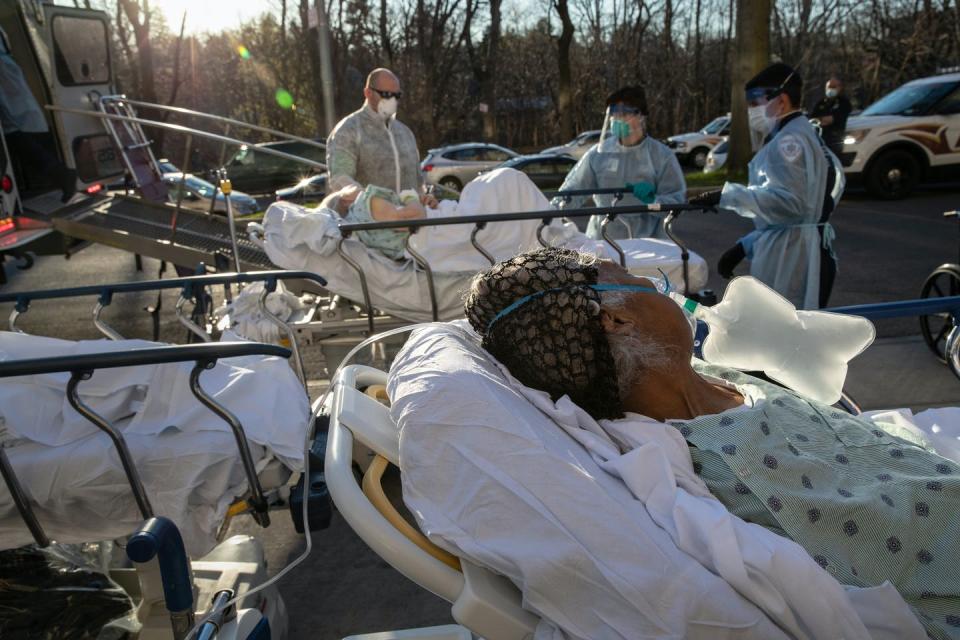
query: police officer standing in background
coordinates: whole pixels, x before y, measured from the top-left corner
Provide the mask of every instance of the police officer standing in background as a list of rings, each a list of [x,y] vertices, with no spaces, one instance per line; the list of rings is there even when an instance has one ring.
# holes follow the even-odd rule
[[[851,103],[843,93],[843,84],[837,77],[831,77],[825,87],[825,97],[816,104],[810,117],[819,119],[822,132],[822,138],[832,152],[838,156],[842,153],[844,135],[847,121],[852,109]]]

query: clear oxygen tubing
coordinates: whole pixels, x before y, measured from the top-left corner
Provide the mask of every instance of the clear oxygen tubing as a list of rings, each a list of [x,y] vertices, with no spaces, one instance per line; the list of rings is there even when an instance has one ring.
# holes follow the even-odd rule
[[[314,404],[317,410],[312,410],[304,429],[303,462],[303,478],[308,479],[310,471],[309,464],[312,431],[315,418],[325,405],[331,393],[338,383],[338,374],[363,348],[392,336],[413,331],[420,328],[432,326],[450,327],[449,323],[431,322],[395,328],[369,337],[354,347],[342,360],[331,377],[331,384],[318,402]],[[312,535],[309,528],[308,507],[309,500],[304,499],[302,506],[302,519],[306,543],[304,551],[282,569],[277,574],[260,585],[249,590],[241,596],[237,596],[223,603],[218,603],[217,607],[198,619],[184,640],[194,640],[204,623],[214,618],[218,612],[235,605],[239,605],[239,601],[274,585],[308,557],[312,550]]]

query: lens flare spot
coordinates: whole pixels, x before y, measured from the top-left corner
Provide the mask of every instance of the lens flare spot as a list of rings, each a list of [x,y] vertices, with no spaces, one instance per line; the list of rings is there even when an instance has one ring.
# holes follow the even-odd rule
[[[275,96],[275,100],[280,107],[284,109],[292,109],[294,102],[292,95],[286,90],[281,88],[276,91]]]
[[[242,59],[247,60],[251,58],[251,54],[249,50],[245,46],[241,45],[237,45],[236,50],[238,54]]]

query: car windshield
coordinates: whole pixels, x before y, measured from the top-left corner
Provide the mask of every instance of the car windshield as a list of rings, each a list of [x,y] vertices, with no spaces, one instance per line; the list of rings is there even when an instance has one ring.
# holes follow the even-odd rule
[[[717,134],[723,129],[726,124],[727,118],[725,117],[718,117],[712,121],[701,130],[702,133],[709,134]]]
[[[863,116],[896,115],[907,116],[924,114],[942,98],[956,88],[960,83],[952,82],[944,82],[940,83],[932,83],[916,84],[903,86],[888,94],[863,111]]]

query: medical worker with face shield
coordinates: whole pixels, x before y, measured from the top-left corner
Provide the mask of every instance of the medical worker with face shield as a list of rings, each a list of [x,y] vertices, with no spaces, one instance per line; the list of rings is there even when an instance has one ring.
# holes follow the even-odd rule
[[[561,190],[575,190],[597,188],[622,188],[629,185],[631,192],[618,199],[613,195],[598,194],[590,196],[598,207],[660,203],[671,204],[684,203],[686,199],[686,185],[682,171],[674,153],[667,147],[647,134],[646,124],[647,104],[644,89],[639,86],[627,86],[616,91],[606,99],[607,109],[600,140],[597,145],[591,148],[572,169],[561,186]],[[619,217],[608,225],[607,234],[613,238],[667,238],[662,222],[663,216],[655,214],[630,214]],[[551,203],[559,209],[582,207],[588,196],[577,196],[568,199],[557,197]],[[605,216],[591,217],[586,233],[592,238],[601,238],[600,226]]]
[[[722,190],[711,191],[691,199],[691,203],[731,210],[742,216],[753,219],[756,228],[721,258],[719,269],[722,276],[731,277],[734,265],[744,256],[751,260],[750,274],[785,296],[799,309],[814,309],[826,306],[836,272],[836,259],[833,249],[834,231],[828,220],[842,193],[845,182],[840,164],[799,109],[802,81],[798,73],[786,64],[776,63],[761,71],[745,85],[751,131],[763,137],[763,145],[749,164],[748,186],[727,182]]]
[[[436,206],[436,200],[431,196],[424,195],[422,175],[419,168],[420,157],[415,137],[411,130],[395,117],[402,95],[399,79],[389,69],[377,68],[368,75],[363,93],[365,99],[361,108],[342,119],[334,128],[327,139],[326,161],[328,168],[330,192],[350,187],[342,196],[352,201],[368,186],[374,185],[399,194],[406,190],[413,190],[420,194],[422,203],[431,207]]]

